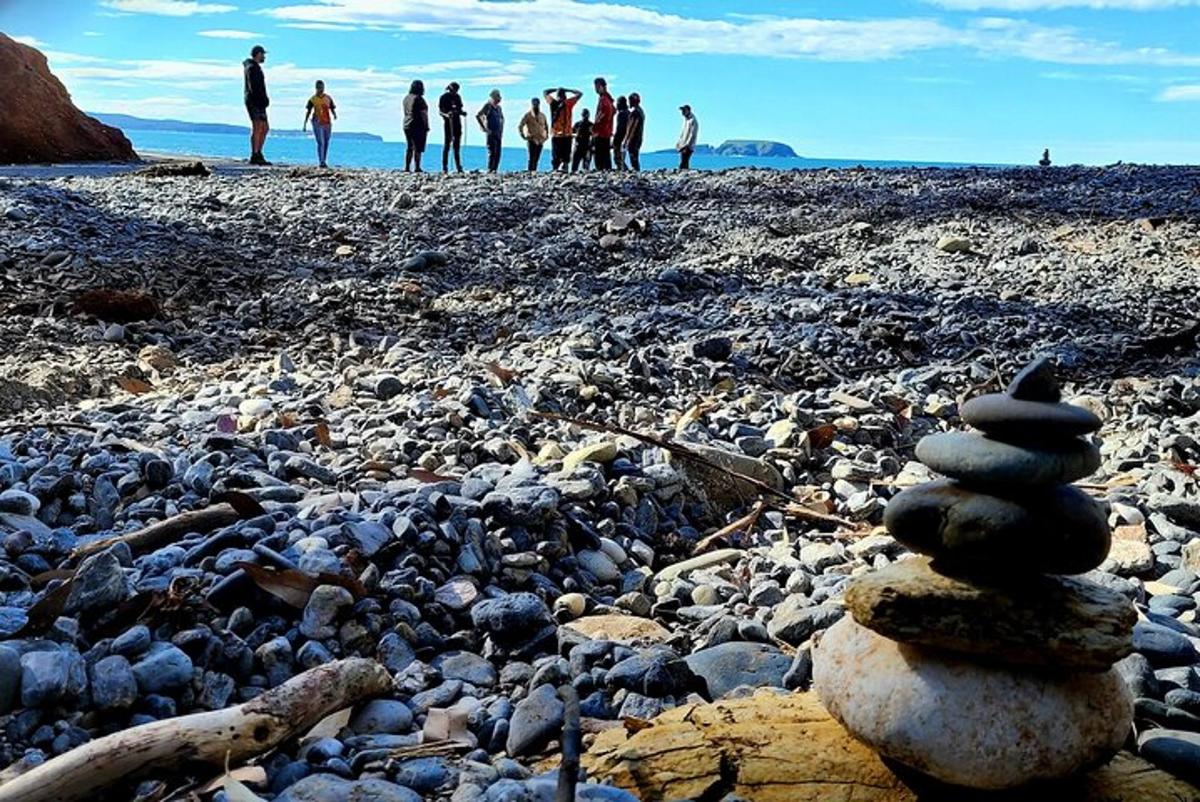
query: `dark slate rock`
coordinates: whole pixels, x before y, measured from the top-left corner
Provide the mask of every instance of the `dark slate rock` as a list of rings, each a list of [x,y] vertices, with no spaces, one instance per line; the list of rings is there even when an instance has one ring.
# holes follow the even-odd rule
[[[437,791],[455,787],[458,780],[458,770],[445,759],[438,757],[425,757],[402,761],[397,765],[394,777],[398,783],[428,797],[436,795]]]
[[[792,665],[792,658],[784,654],[774,647],[763,644],[744,642],[727,642],[696,652],[685,659],[688,667],[706,683],[710,698],[714,700],[721,698],[734,689],[742,686],[757,687],[783,687],[783,678]]]
[[[402,702],[383,699],[377,699],[369,702],[353,716],[349,725],[350,729],[359,735],[376,734],[399,734],[408,732],[412,725],[413,719],[412,710]]]
[[[20,656],[16,651],[5,646],[0,646],[0,716],[6,715],[12,711],[18,699],[22,675]]]
[[[468,652],[447,652],[437,657],[431,665],[440,670],[444,678],[450,680],[460,680],[468,684],[483,688],[489,688],[495,685],[497,678],[497,672],[494,666],[486,659],[478,655]]]
[[[1055,403],[1061,401],[1061,389],[1055,373],[1053,361],[1045,356],[1037,359],[1018,372],[1006,389],[1006,393],[1016,399],[1029,401]]]
[[[186,653],[173,645],[159,642],[154,644],[146,655],[131,667],[142,694],[154,694],[182,687],[190,683],[193,675],[193,663]]]
[[[97,707],[104,709],[122,709],[131,707],[138,697],[138,685],[130,663],[124,656],[112,655],[97,662],[91,669],[91,688],[92,698]]]
[[[132,594],[132,589],[126,580],[119,559],[110,551],[104,551],[87,558],[81,563],[71,587],[64,610],[70,615],[99,608],[112,608],[129,598]]]
[[[1190,665],[1196,661],[1197,655],[1191,641],[1185,636],[1166,627],[1147,621],[1140,621],[1134,626],[1133,637],[1133,646],[1135,651],[1147,657],[1155,667],[1164,667]]]
[[[1200,735],[1195,733],[1166,729],[1154,729],[1142,733],[1138,738],[1139,754],[1149,762],[1170,773],[1193,783],[1200,783]]]
[[[81,656],[76,651],[63,649],[56,651],[34,651],[25,653],[20,659],[21,671],[21,704],[30,708],[52,705],[79,697],[87,687],[86,666]]]
[[[286,788],[283,793],[276,797],[275,802],[361,802],[422,802],[422,796],[411,789],[379,779],[348,780],[329,774],[316,774],[304,778]]]
[[[533,594],[521,592],[509,594],[498,599],[488,599],[478,603],[471,609],[471,618],[475,626],[501,644],[522,643],[545,627],[554,623],[549,609],[541,599]]]
[[[535,753],[552,740],[560,736],[563,722],[564,706],[553,686],[546,684],[537,687],[524,699],[519,702],[510,721],[506,747],[508,755],[515,758]]]

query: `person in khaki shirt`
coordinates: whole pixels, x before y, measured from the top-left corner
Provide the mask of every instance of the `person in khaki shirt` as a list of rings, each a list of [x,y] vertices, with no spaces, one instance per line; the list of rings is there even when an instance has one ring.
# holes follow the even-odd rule
[[[532,98],[531,107],[519,124],[519,132],[522,138],[527,142],[529,154],[528,171],[533,173],[538,170],[540,158],[545,143],[550,137],[548,118],[540,111],[540,102],[539,98]]]

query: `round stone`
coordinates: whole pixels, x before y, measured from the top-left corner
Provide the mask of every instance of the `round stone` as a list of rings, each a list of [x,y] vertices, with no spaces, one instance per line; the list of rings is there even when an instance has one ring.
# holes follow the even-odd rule
[[[971,399],[962,406],[961,416],[968,424],[1000,439],[1035,440],[1082,435],[1097,431],[1103,422],[1090,410],[1068,404],[1020,400],[1005,394],[990,394]]]
[[[825,633],[814,652],[814,687],[828,711],[854,735],[884,756],[945,783],[977,789],[1007,789],[1035,781],[1065,778],[1087,767],[1104,763],[1119,751],[1133,722],[1132,696],[1118,672],[1073,674],[1039,673],[974,662],[919,647],[903,645],[872,632],[847,616]]]
[[[1132,604],[1123,595],[1082,579],[1052,576],[1023,577],[1002,583],[966,581],[942,575],[931,568],[927,558],[906,559],[850,579],[845,595],[846,607],[858,623],[892,640],[985,657],[987,661],[1039,668],[1105,671],[1134,650],[1133,629],[1138,617]]]
[[[1037,486],[1059,485],[1076,481],[1090,475],[1100,467],[1101,457],[1098,449],[1084,440],[1075,438],[1039,447],[1002,442],[976,433],[953,432],[937,434],[923,438],[916,447],[916,458],[933,470],[973,485],[988,484]]]
[[[911,550],[934,557],[948,567],[958,565],[1001,572],[1068,574],[1084,573],[1101,565],[1110,551],[1111,535],[1102,506],[1074,487],[1029,488],[1012,495],[978,492],[951,480],[940,480],[905,490],[887,504],[883,522],[892,536]]]

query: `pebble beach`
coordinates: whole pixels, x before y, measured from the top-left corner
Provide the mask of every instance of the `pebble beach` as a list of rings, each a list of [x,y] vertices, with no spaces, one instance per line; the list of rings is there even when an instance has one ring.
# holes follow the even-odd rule
[[[310,668],[349,656],[377,658],[391,677],[391,691],[311,738],[291,740],[262,758],[255,788],[263,799],[490,802],[552,799],[567,708],[556,689],[575,688],[585,750],[597,733],[689,704],[811,687],[813,642],[845,616],[848,579],[908,559],[909,551],[882,526],[888,504],[901,490],[939,478],[914,453],[922,436],[967,429],[959,410],[972,397],[1001,391],[1031,359],[1051,358],[1066,401],[1099,421],[1100,466],[1076,487],[1104,506],[1112,548],[1083,578],[1136,605],[1132,653],[1115,663],[1134,700],[1134,727],[1178,733],[1140,745],[1142,757],[1182,777],[1200,779],[1200,222],[1200,168],[922,169],[485,176],[287,168],[177,176],[175,164],[118,174],[0,177],[0,730],[0,765],[29,769],[96,738],[144,723],[249,701]],[[222,503],[231,515],[151,544],[130,534]],[[146,777],[115,798],[161,799],[203,776]],[[1030,537],[1004,560],[1059,565]],[[610,785],[584,784],[578,799],[634,800]]]

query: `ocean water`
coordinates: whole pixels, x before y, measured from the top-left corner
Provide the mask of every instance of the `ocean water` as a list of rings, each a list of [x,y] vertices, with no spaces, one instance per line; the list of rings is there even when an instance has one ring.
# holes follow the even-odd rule
[[[240,135],[162,131],[125,130],[136,150],[153,153],[244,159],[248,156],[248,138]],[[692,158],[692,168],[704,170],[716,170],[739,167],[754,167],[785,170],[800,169],[870,167],[960,167],[965,165],[894,161],[867,161],[822,159],[707,156],[697,155]],[[330,166],[365,168],[398,169],[404,166],[405,143],[397,142],[338,138],[335,128],[329,151]],[[264,150],[267,158],[275,164],[309,165],[316,163],[315,146],[311,138],[291,137],[268,137]],[[462,150],[464,170],[478,170],[486,168],[486,148],[481,144],[482,134],[473,130],[467,132],[467,141]],[[502,153],[501,171],[524,171],[527,166],[527,152],[522,147],[506,147]],[[673,153],[642,153],[642,170],[672,169],[678,167],[678,157]],[[441,141],[431,141],[424,156],[423,167],[427,170],[440,170],[442,149]],[[541,169],[550,170],[550,154],[548,144],[541,159]]]

